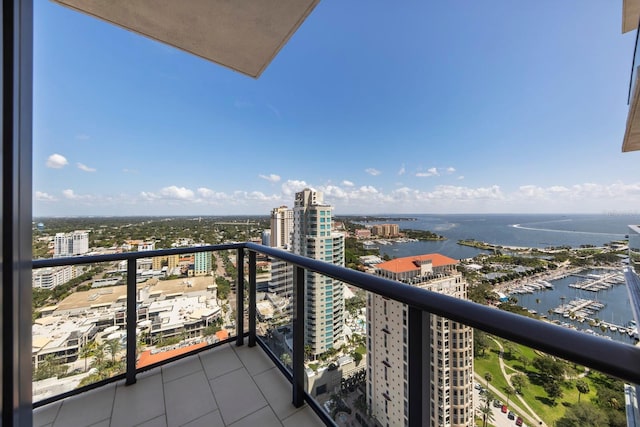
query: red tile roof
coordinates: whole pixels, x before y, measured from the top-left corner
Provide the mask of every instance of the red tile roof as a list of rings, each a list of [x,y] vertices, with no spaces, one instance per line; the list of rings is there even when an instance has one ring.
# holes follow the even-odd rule
[[[137,363],[136,368],[140,368],[154,364],[170,358],[178,356],[208,345],[205,341],[200,343],[196,344],[172,350],[162,352],[154,354],[149,350],[142,352],[139,357]]]
[[[419,270],[420,266],[416,262],[420,261],[431,260],[433,267],[439,267],[458,263],[458,261],[452,258],[447,257],[443,255],[433,253],[435,254],[427,254],[423,255],[398,258],[378,264],[376,268],[396,273],[406,272]]]

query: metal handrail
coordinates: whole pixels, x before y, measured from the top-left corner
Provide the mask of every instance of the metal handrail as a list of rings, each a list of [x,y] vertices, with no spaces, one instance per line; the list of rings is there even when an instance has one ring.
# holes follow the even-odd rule
[[[256,340],[255,307],[256,280],[255,254],[259,253],[289,263],[295,267],[294,281],[293,328],[294,333],[292,382],[293,386],[293,403],[298,406],[312,398],[303,390],[304,318],[304,284],[305,270],[321,274],[359,288],[408,305],[410,313],[409,335],[417,342],[423,334],[421,317],[428,313],[435,314],[509,340],[591,368],[635,384],[640,384],[640,349],[634,346],[593,336],[552,324],[413,286],[269,247],[249,242],[116,254],[33,260],[32,267],[37,268],[128,260],[127,297],[127,384],[135,383],[135,301],[136,278],[135,261],[140,258],[225,250],[236,250],[238,258],[237,336],[236,345],[242,345],[244,341],[243,321],[244,317],[243,296],[245,275],[243,266],[245,252],[249,257],[248,295],[250,304],[249,311],[249,345],[254,347]],[[410,361],[422,365],[422,355],[410,350]],[[415,409],[416,418],[412,419],[410,410],[410,424],[418,423],[423,416],[419,405]],[[420,390],[416,382],[412,388],[411,378],[420,376],[411,375],[409,390]]]

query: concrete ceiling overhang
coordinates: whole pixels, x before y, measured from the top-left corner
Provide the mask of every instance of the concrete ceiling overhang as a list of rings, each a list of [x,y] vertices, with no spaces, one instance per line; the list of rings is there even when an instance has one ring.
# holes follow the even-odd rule
[[[258,78],[315,7],[320,0],[52,0],[58,3],[183,50],[255,78]]]
[[[625,152],[640,150],[640,72],[636,76],[636,80],[632,90],[632,91],[624,138],[623,140],[622,151]]]
[[[623,0],[622,11],[622,32],[625,33],[634,29],[638,28],[638,24],[640,19],[640,0]]]

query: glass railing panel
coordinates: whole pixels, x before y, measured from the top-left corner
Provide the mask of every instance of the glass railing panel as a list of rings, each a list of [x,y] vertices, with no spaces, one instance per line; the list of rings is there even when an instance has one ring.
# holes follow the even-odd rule
[[[157,277],[139,279],[137,286],[137,325],[136,368],[143,368],[185,354],[226,339],[230,336],[230,326],[228,301],[230,288],[221,269],[217,275],[216,265],[217,259],[212,252],[200,252],[189,257],[181,255],[182,265],[165,265],[167,274]]]
[[[633,96],[636,84],[637,84],[638,73],[638,69],[640,66],[640,37],[636,36],[636,41],[635,45],[631,77],[628,103],[631,103],[633,100]]]
[[[125,372],[126,340],[126,263],[111,262],[37,269],[33,269],[33,357],[33,401],[36,402]]]
[[[586,425],[588,420],[590,425],[625,425],[625,386],[622,381],[572,362],[565,361],[516,343],[474,330],[474,400],[479,422],[484,422],[485,416],[488,423],[499,425],[504,422],[528,425]]]
[[[640,275],[640,225],[631,225],[629,232],[629,265],[637,275]]]
[[[293,358],[293,333],[292,316],[293,292],[293,267],[283,261],[269,259],[258,255],[257,261],[256,280],[257,288],[256,333],[263,341],[271,351],[290,372]]]

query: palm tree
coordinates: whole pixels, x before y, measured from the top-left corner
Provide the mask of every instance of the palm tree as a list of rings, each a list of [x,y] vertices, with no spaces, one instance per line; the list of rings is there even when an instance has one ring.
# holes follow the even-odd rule
[[[111,356],[112,362],[114,365],[116,360],[115,360],[117,352],[120,351],[121,345],[119,339],[113,339],[106,341],[106,343],[107,349]]]
[[[79,357],[84,358],[85,367],[84,368],[85,373],[88,369],[87,365],[88,361],[88,358],[94,355],[97,346],[95,341],[92,341],[82,346],[79,353]]]
[[[503,390],[504,392],[507,396],[507,404],[506,402],[507,407],[508,407],[511,395],[515,394],[515,391],[513,387],[509,386],[505,386]]]
[[[482,406],[480,409],[480,413],[482,414],[483,418],[483,427],[486,427],[488,422],[493,422],[494,418],[493,412],[491,407],[487,405],[488,406]]]
[[[590,390],[588,384],[584,381],[579,379],[576,383],[576,387],[579,394],[578,404],[580,401],[581,394],[584,394],[589,393]]]
[[[492,374],[490,372],[486,372],[484,375],[484,379],[486,380],[487,390],[489,389],[489,382],[492,381]]]
[[[286,352],[283,352],[280,357],[280,361],[287,366],[287,367],[291,365],[292,360],[290,355]]]

